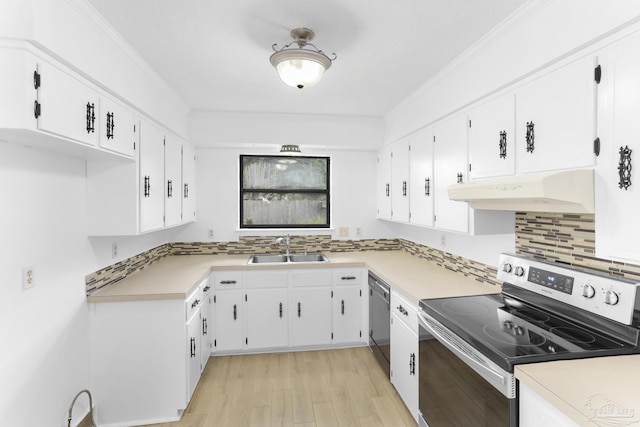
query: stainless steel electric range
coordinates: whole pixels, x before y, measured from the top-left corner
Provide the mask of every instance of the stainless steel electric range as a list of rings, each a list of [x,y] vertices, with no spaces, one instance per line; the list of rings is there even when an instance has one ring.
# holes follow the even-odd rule
[[[640,353],[640,293],[636,282],[521,256],[501,254],[497,277],[504,282],[501,294],[421,300],[420,304],[419,395],[420,425],[431,427],[457,427],[461,426],[514,427],[518,425],[517,384],[513,374],[515,365],[556,360]]]

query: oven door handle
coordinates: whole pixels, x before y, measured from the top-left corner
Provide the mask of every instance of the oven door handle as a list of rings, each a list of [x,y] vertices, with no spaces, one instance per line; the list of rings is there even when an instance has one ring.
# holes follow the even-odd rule
[[[507,379],[500,373],[483,364],[463,351],[449,339],[437,331],[422,314],[419,314],[419,318],[420,324],[426,328],[443,344],[462,359],[466,360],[468,364],[477,367],[487,374],[493,377],[502,385],[506,384]]]

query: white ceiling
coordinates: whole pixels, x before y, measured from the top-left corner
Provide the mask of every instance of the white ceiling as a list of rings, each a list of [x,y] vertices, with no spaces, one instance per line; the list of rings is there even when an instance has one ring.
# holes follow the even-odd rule
[[[382,116],[522,5],[524,0],[133,0],[89,0],[96,8],[193,110]],[[339,56],[316,87],[301,90],[290,88],[280,81],[268,60],[275,42],[281,47],[291,41],[290,30],[296,27],[307,27],[317,33],[313,43],[328,54],[335,53]]]

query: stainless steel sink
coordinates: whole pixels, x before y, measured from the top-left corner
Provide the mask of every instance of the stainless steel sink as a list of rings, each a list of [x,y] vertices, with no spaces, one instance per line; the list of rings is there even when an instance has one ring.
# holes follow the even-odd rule
[[[309,253],[307,254],[292,254],[288,255],[280,254],[257,254],[251,255],[248,261],[248,264],[275,264],[298,263],[327,263],[331,261],[322,253]]]
[[[322,262],[329,262],[328,258],[322,253],[312,253],[308,254],[293,254],[289,255],[289,260],[294,263],[299,262],[311,262],[315,263]]]

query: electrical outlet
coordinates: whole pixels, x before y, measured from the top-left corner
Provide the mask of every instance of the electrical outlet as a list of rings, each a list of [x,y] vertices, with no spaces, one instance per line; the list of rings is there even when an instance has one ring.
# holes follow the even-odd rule
[[[209,230],[208,228],[208,237],[209,239],[213,239],[214,235],[214,231],[211,227]]]
[[[339,227],[339,237],[348,237],[349,235],[349,228],[347,227]]]
[[[118,255],[118,244],[117,242],[113,242],[112,245],[112,258],[116,258]]]
[[[22,286],[24,290],[29,289],[35,286],[35,269],[33,265],[29,266],[27,266],[22,268]]]
[[[441,237],[441,244],[443,248],[446,247],[446,235],[443,234]]]
[[[362,235],[362,231],[361,227],[357,227],[356,230],[356,236],[361,237]]]

